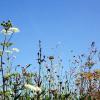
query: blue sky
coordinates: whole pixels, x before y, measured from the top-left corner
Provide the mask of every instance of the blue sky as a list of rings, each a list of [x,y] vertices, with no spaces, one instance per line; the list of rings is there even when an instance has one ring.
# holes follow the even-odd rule
[[[47,55],[51,55],[56,54],[54,55],[59,55],[66,60],[69,59],[70,54],[70,50],[74,50],[76,54],[87,51],[91,42],[95,41],[98,48],[100,48],[100,44],[99,46],[100,40],[100,0],[0,0],[0,21],[11,19],[14,25],[18,27],[20,29],[20,33],[16,33],[12,40],[14,43],[15,41],[15,47],[17,47],[20,49],[20,53],[17,56],[16,62],[24,64],[31,63],[34,65],[38,48],[38,40],[41,40],[43,45],[42,46],[45,54]],[[60,44],[58,47],[58,49],[55,49],[56,45]],[[54,50],[50,49],[54,47]]]

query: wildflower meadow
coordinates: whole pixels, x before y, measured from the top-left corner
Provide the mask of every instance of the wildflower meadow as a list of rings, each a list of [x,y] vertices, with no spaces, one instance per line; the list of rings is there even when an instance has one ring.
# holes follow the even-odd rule
[[[20,49],[15,47],[16,46],[12,40],[12,39],[18,31],[19,33],[17,34],[18,36],[20,32],[20,29],[14,26],[12,22],[13,21],[7,20],[9,21],[3,21],[0,26],[1,28],[0,36],[2,37],[2,40],[0,40],[0,100],[100,100],[100,67],[96,67],[100,65],[100,52],[99,48],[96,47],[96,43],[93,41],[89,46],[88,52],[76,55],[72,55],[72,60],[71,58],[69,62],[71,66],[69,69],[65,69],[63,63],[63,58],[55,59],[57,58],[53,55],[45,55],[43,51],[45,48],[42,47],[42,42],[43,41],[39,40],[38,45],[37,58],[35,59],[37,62],[37,69],[38,70],[34,71],[34,64],[30,64],[30,63],[24,66],[20,64],[15,65],[14,62],[16,62],[17,57],[17,53],[19,53]],[[33,69],[31,71],[30,67],[31,68]],[[56,66],[55,62],[57,62]],[[68,66],[70,65],[65,65]]]

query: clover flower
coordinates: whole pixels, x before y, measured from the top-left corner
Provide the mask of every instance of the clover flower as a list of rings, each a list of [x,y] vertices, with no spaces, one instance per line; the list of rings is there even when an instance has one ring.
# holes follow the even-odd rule
[[[13,33],[20,32],[20,30],[19,29],[15,27],[12,27],[7,30],[3,29],[2,28],[1,33],[3,33],[5,35],[11,35]]]
[[[41,92],[42,91],[40,87],[31,85],[30,84],[26,84],[24,85],[25,87],[26,88],[36,92]]]

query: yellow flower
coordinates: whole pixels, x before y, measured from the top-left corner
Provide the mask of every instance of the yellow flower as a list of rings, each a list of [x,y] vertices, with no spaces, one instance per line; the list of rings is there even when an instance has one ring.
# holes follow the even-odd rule
[[[88,80],[90,80],[94,78],[93,75],[94,74],[90,72],[86,72],[85,74],[84,72],[84,77]]]
[[[93,73],[89,72],[82,72],[80,75],[88,80],[90,80],[94,78],[94,77]]]

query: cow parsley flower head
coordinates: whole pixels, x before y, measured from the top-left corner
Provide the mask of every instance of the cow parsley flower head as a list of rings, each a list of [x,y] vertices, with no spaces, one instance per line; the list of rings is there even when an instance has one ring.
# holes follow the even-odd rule
[[[8,30],[14,33],[19,32],[21,31],[19,29],[15,27],[12,27]]]
[[[2,28],[1,33],[3,33],[5,35],[11,35],[13,33],[20,32],[20,30],[19,29],[15,27],[12,27],[7,30],[3,29]]]
[[[21,51],[17,48],[12,48],[12,51],[18,52]]]
[[[24,84],[25,88],[29,89],[35,92],[41,92],[42,91],[40,87],[31,85],[29,84],[25,84],[25,86]]]

